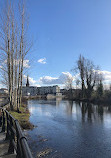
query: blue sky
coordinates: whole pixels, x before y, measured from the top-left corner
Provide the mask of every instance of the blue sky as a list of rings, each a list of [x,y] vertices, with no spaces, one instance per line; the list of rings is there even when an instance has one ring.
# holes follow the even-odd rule
[[[87,58],[93,60],[95,64],[100,66],[102,70],[107,72],[111,71],[111,0],[26,0],[27,11],[29,15],[29,36],[34,42],[33,48],[27,57],[30,61],[30,68],[28,69],[28,73],[31,79],[35,81],[36,85],[40,78],[46,76],[57,78],[60,78],[63,73],[61,72],[69,72],[75,64],[80,54],[81,54]],[[45,59],[45,64],[38,62],[39,59]],[[39,84],[43,85],[42,83],[38,83]]]
[[[53,0],[27,0],[27,9],[29,13],[30,17],[29,27],[30,35],[35,41],[33,51],[30,55],[34,62],[32,68],[28,71],[30,72],[30,76],[36,80],[43,76],[49,76],[56,77],[60,76],[62,72],[66,72],[67,70],[69,73],[71,69],[74,65],[78,58],[79,54],[81,54],[90,59],[94,61],[95,64],[100,65],[101,69],[109,71],[111,70],[111,0]],[[46,58],[46,64],[41,64],[36,61],[42,58]]]

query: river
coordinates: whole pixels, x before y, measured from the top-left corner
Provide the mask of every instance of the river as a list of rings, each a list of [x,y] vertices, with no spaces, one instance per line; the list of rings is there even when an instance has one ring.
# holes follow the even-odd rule
[[[50,153],[43,157],[52,158],[110,158],[111,156],[111,106],[101,105],[96,105],[85,103],[77,103],[73,101],[63,100],[29,100],[28,103],[28,107],[31,115],[30,116],[30,122],[34,124],[36,127],[32,130],[27,131],[26,133],[28,138],[28,142],[34,157],[38,157],[37,156],[38,153],[47,149],[51,152]]]

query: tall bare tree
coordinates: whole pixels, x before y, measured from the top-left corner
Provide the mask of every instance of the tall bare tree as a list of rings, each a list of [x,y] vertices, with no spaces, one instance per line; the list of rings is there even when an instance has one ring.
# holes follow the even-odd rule
[[[71,90],[72,88],[73,82],[73,78],[68,76],[67,75],[65,82],[65,87],[67,90]]]
[[[15,9],[13,3],[15,1],[10,0],[6,0],[8,1],[5,1],[5,10],[3,9],[2,13],[0,16],[1,21],[0,24],[0,47],[1,53],[0,51],[1,61],[0,59],[1,64],[0,69],[1,67],[1,73],[3,78],[2,83],[3,83],[8,87],[10,106],[12,111],[14,107],[15,106],[16,106],[18,111],[21,104],[22,92],[22,86],[24,63],[25,57],[29,51],[31,47],[31,44],[27,43],[27,38],[26,33],[27,35],[26,29],[26,25],[25,10],[24,3],[20,1],[18,3],[18,10]]]
[[[97,85],[100,80],[100,77],[103,75],[99,73],[98,68],[99,70],[98,66],[95,66],[91,60],[87,59],[86,59],[82,56],[80,55],[78,60],[77,63],[77,67],[76,69],[78,74],[79,72],[79,80],[81,84],[82,93],[82,97],[85,97],[90,98],[93,90],[96,85]]]
[[[84,96],[85,84],[84,85],[85,75],[85,58],[84,57],[80,55],[79,60],[77,62],[77,69],[79,70],[81,82],[82,92],[82,98]]]

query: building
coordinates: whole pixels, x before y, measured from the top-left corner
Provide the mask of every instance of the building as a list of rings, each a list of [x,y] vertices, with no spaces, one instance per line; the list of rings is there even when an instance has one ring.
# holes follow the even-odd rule
[[[8,94],[8,89],[4,88],[1,88],[0,90],[0,94]]]
[[[30,96],[43,95],[52,94],[58,96],[60,95],[60,90],[59,86],[55,85],[56,86],[48,86],[40,87],[30,86],[28,76],[27,77],[27,81],[26,86],[23,86],[22,88],[22,92],[23,96]]]
[[[8,95],[8,89],[4,88],[1,88],[0,91],[0,97],[7,97]]]

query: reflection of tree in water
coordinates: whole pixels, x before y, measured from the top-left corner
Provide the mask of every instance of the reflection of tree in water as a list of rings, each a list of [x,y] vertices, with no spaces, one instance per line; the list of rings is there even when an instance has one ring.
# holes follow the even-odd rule
[[[102,122],[103,120],[103,118],[104,110],[102,105],[98,105],[98,114],[101,120]]]
[[[84,102],[80,102],[66,101],[65,104],[66,104],[66,108],[65,110],[67,114],[68,115],[72,115],[73,107],[75,110],[77,114],[80,110],[81,112],[82,123],[83,122],[87,122],[87,121],[91,123],[98,121],[103,122],[104,118],[104,115],[109,113],[110,115],[111,113],[111,105],[103,106],[105,105],[95,105],[90,103]]]
[[[103,106],[99,105],[94,105],[90,103],[83,103],[83,102],[79,104],[81,108],[82,120],[83,122],[88,121],[88,122],[92,122],[98,119],[99,120],[103,121],[103,115],[104,111]]]
[[[72,115],[73,103],[73,101],[67,101],[66,111],[68,115]]]
[[[111,105],[109,106],[108,107],[108,111],[111,112]]]
[[[108,106],[104,105],[106,106],[102,105],[96,105],[89,103],[81,102],[80,104],[79,102],[80,109],[81,107],[82,122],[83,122],[87,121],[93,123],[91,122],[97,121],[101,121],[102,123],[104,119],[104,115],[109,113],[110,115],[111,113],[111,105],[106,105]]]

